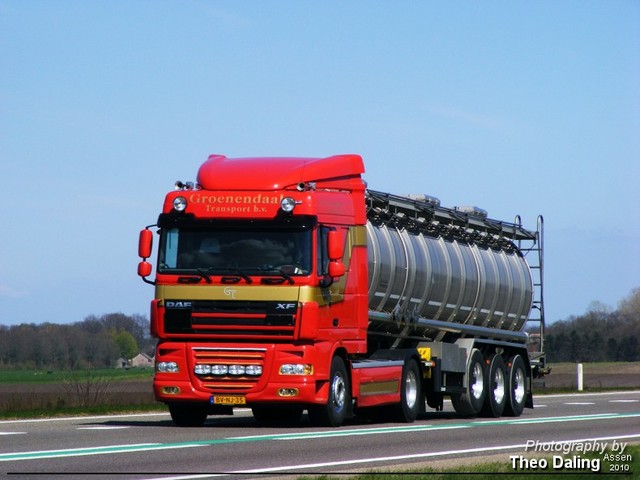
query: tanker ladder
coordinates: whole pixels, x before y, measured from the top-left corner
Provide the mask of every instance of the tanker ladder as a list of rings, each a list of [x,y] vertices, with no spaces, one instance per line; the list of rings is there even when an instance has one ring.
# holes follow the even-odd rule
[[[529,335],[528,348],[533,378],[541,378],[550,372],[550,368],[546,366],[545,343],[545,320],[544,297],[544,218],[540,214],[537,219],[537,228],[535,232],[536,239],[530,244],[524,245],[522,240],[518,240],[518,247],[527,260],[532,274],[534,290],[534,296],[531,309],[525,330]],[[517,225],[521,225],[521,218],[518,214],[514,220]]]

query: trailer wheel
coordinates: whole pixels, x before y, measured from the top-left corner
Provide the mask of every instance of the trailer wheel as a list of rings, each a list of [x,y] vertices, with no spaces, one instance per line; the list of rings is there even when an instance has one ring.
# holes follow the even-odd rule
[[[527,397],[525,365],[521,355],[514,355],[508,362],[508,374],[507,383],[508,391],[505,414],[511,416],[520,416],[524,409]]]
[[[188,403],[170,403],[168,406],[172,420],[177,426],[184,427],[201,427],[205,422],[208,415],[208,406],[204,405]]]
[[[482,415],[496,418],[501,416],[505,408],[507,392],[506,383],[506,369],[503,358],[498,354],[494,354],[491,358],[489,366],[488,375],[487,394],[484,406],[482,410]]]
[[[344,361],[341,357],[335,356],[332,361],[331,365],[329,391],[328,400],[326,405],[314,405],[309,408],[309,415],[312,423],[319,426],[326,426],[337,427],[341,425],[347,417],[351,402],[351,390],[350,381]]]
[[[421,391],[420,371],[415,359],[411,358],[404,364],[403,368],[400,393],[401,395],[401,401],[396,407],[395,417],[399,422],[411,423],[415,421],[418,415],[422,398]]]
[[[478,349],[472,349],[469,359],[467,367],[468,387],[464,393],[457,394],[453,394],[451,398],[453,406],[457,413],[467,416],[475,416],[480,412],[484,404],[486,395],[484,356]]]

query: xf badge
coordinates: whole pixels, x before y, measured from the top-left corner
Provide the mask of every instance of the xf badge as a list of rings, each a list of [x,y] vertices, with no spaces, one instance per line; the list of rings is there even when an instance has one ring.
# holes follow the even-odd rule
[[[276,310],[289,310],[297,308],[295,303],[277,303],[276,306]]]

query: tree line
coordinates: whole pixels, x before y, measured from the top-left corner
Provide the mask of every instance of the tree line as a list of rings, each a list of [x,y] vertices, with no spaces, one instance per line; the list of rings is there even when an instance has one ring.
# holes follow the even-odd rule
[[[48,370],[98,368],[113,367],[119,358],[130,359],[139,353],[154,354],[155,340],[150,336],[148,319],[141,315],[128,316],[121,313],[111,313],[98,317],[91,315],[80,322],[69,324],[24,324],[12,326],[0,326],[0,368],[31,368]],[[636,288],[619,303],[619,307],[614,310],[600,303],[594,302],[585,314],[552,323],[546,327],[545,348],[548,363],[567,362],[640,361],[640,288]]]
[[[93,315],[73,324],[24,324],[12,326],[0,326],[0,368],[28,368],[48,370],[66,370],[113,367],[119,358],[130,359],[139,353],[154,354],[155,341],[149,336],[149,319],[140,315],[125,315],[121,313],[112,313],[97,317]]]
[[[640,288],[634,288],[627,297],[620,301],[618,308],[614,310],[598,302],[592,303],[585,314],[578,316],[573,316],[566,320],[554,322],[546,327],[545,348],[548,363],[567,362],[583,362],[624,361],[629,362],[640,361]]]

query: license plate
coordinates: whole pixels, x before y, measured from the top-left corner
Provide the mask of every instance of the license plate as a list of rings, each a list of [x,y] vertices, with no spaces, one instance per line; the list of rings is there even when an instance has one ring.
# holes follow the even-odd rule
[[[212,397],[212,404],[219,405],[246,405],[246,399],[244,396],[230,395],[216,395]]]

